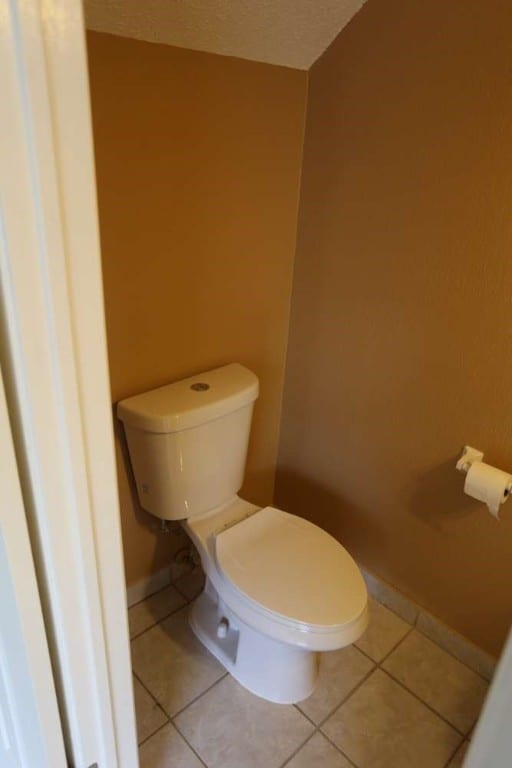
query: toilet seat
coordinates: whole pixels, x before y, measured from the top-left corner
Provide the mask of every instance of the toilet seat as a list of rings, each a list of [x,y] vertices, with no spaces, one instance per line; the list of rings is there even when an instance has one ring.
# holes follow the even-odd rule
[[[317,526],[306,520],[272,507],[266,507],[215,535],[215,559],[222,574],[242,596],[260,609],[273,615],[276,619],[303,626],[308,630],[328,632],[348,625],[360,618],[366,607],[367,596],[364,582],[357,566],[349,554],[333,537]]]
[[[312,651],[336,650],[357,640],[367,626],[368,618],[366,586],[354,561],[339,543],[323,530],[303,519],[274,508],[259,508],[237,496],[226,504],[204,515],[183,521],[183,526],[199,551],[207,580],[218,595],[220,610],[229,610],[249,626],[274,640]],[[323,568],[319,560],[332,546],[336,550],[324,561],[335,567]],[[286,541],[288,531],[294,531],[297,540],[295,546]],[[290,592],[293,604],[285,606],[282,592]],[[278,525],[285,520],[296,525],[301,533],[287,525]],[[281,590],[280,601],[272,599],[278,585]],[[275,570],[271,579],[265,575],[271,564]],[[335,623],[317,623],[319,616]],[[321,615],[314,607],[315,602],[323,606]],[[314,570],[321,568],[322,578],[315,577]],[[266,583],[266,588],[258,587],[258,579]],[[288,563],[295,563],[291,576]],[[299,564],[304,563],[304,574],[300,572]],[[279,561],[284,567],[279,573]],[[294,585],[305,585],[302,590]]]

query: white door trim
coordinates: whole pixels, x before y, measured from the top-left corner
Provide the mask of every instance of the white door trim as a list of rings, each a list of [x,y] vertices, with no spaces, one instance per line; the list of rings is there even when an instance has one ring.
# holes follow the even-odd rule
[[[0,485],[2,492],[0,513],[0,764],[25,768],[66,768],[67,763],[45,631],[19,481],[2,380],[0,371]]]
[[[24,497],[37,563],[37,570],[60,701],[69,762],[77,768],[86,768],[96,762],[100,768],[134,768],[138,765],[131,681],[125,592],[115,472],[105,336],[83,19],[80,0],[7,0],[0,12],[0,90],[2,94],[2,138],[0,143],[1,199],[3,235],[0,263],[3,315],[2,361]]]
[[[512,762],[512,631],[511,629],[499,662],[482,713],[475,730],[464,764],[465,768],[509,768]]]

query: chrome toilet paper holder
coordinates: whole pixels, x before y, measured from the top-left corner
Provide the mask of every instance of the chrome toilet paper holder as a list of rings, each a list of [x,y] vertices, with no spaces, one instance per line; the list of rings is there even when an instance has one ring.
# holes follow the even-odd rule
[[[470,446],[464,446],[461,457],[459,459],[456,464],[456,469],[462,472],[467,473],[474,462],[481,462],[484,456],[483,452],[476,449]]]

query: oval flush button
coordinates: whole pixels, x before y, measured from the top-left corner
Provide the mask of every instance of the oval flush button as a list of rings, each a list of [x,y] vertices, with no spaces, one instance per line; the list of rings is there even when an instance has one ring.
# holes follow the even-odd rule
[[[209,384],[202,382],[196,382],[190,386],[191,389],[195,391],[204,391],[209,390],[210,386]]]

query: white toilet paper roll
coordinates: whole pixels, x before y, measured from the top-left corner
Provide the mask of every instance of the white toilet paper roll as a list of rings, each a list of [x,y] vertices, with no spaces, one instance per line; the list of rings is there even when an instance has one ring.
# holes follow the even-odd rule
[[[482,462],[475,461],[471,465],[467,473],[464,488],[464,492],[468,495],[485,503],[488,507],[492,515],[499,519],[499,513],[500,505],[506,501],[512,487],[512,475]]]

